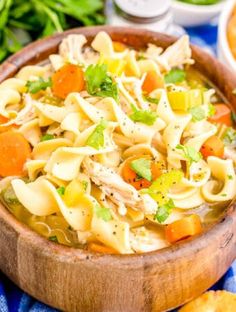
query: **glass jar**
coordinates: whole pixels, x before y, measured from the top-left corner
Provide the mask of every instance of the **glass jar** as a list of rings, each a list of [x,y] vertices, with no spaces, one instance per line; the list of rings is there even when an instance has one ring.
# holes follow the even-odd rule
[[[186,32],[182,28],[178,26],[173,24],[173,16],[171,10],[171,0],[108,0],[106,3],[106,11],[107,21],[109,25],[117,26],[136,27],[144,28],[149,30],[161,32],[173,35],[180,36]]]

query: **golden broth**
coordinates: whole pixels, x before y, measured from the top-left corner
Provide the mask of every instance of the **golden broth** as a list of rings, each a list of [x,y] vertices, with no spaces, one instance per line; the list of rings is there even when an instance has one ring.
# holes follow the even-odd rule
[[[52,215],[44,217],[36,216],[33,215],[25,208],[18,202],[13,200],[8,200],[3,191],[0,198],[2,202],[17,219],[27,225],[39,234],[54,242],[73,247],[86,249],[87,244],[83,244],[79,243],[77,237],[77,233],[68,224],[60,213],[56,213]],[[205,203],[200,206],[196,208],[187,210],[181,210],[183,216],[190,215],[194,213],[199,215],[202,221],[205,228],[209,227],[212,224],[216,223],[217,221],[224,212],[226,205],[224,204],[212,204],[210,205]],[[149,221],[146,221],[146,228],[153,227]],[[163,229],[161,226],[155,229],[163,233]],[[7,189],[11,190],[11,186]]]

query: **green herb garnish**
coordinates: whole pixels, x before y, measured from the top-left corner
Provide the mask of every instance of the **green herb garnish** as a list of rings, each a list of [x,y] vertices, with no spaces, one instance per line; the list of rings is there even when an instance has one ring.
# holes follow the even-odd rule
[[[82,184],[85,191],[86,191],[88,186],[88,182],[83,180],[84,181],[81,181]]]
[[[99,205],[96,205],[95,208],[95,212],[97,217],[102,219],[102,220],[107,222],[111,220],[112,218],[112,216],[109,208],[106,208]]]
[[[85,72],[85,77],[87,90],[89,94],[96,96],[107,97],[111,97],[115,99],[116,100],[118,100],[118,90],[117,85],[108,74],[107,69],[107,65],[105,64],[98,64],[94,65],[89,65]]]
[[[62,187],[57,188],[57,193],[62,196],[63,195],[65,194],[65,187],[62,186]]]
[[[153,125],[155,122],[157,118],[157,114],[155,112],[148,110],[140,110],[138,109],[133,105],[131,103],[131,107],[133,111],[133,113],[129,116],[130,118],[131,119],[136,122],[140,122],[145,124],[148,125]]]
[[[232,129],[234,128],[228,127],[223,136],[223,140],[226,145],[235,145],[236,143],[236,130]]]
[[[151,166],[151,160],[143,158],[138,158],[140,159],[133,160],[130,164],[131,169],[140,177],[144,178],[149,181],[153,180],[152,179]]]
[[[179,0],[177,1],[184,2],[189,4],[198,5],[210,5],[215,4],[221,1],[222,0]]]
[[[53,242],[58,243],[58,239],[57,236],[50,236],[48,239]]]
[[[208,116],[211,117],[215,115],[216,111],[216,109],[214,105],[213,104],[209,104],[208,107]]]
[[[144,60],[146,59],[145,55],[141,52],[139,52],[137,56],[137,61]]]
[[[205,118],[206,118],[206,116],[205,112],[203,108],[198,106],[194,106],[196,107],[192,107],[187,111],[192,115],[192,119],[194,122],[202,120]]]
[[[5,189],[3,190],[1,194],[5,203],[10,205],[19,204],[19,201],[16,195],[12,186],[10,185]]]
[[[147,96],[143,95],[143,98],[148,102],[153,103],[151,104],[156,104],[157,105],[159,103],[160,99],[154,98]]]
[[[233,176],[231,175],[227,175],[228,179],[231,180],[233,179]]]
[[[202,159],[202,155],[201,153],[196,151],[193,147],[181,145],[182,144],[178,144],[176,147],[176,149],[183,150],[185,158],[186,158],[189,163],[190,166],[193,162],[197,162],[201,160]]]
[[[231,118],[233,123],[236,124],[236,113],[235,112],[231,112]]]
[[[186,73],[185,71],[181,69],[175,68],[176,69],[171,69],[171,71],[167,74],[165,75],[164,80],[165,78],[165,83],[174,83],[172,84],[183,82],[186,78]]]
[[[50,77],[48,81],[46,81],[41,77],[38,78],[40,79],[33,81],[27,81],[26,86],[28,88],[28,92],[34,94],[42,90],[46,90],[47,87],[51,87],[52,86],[52,82]]]
[[[95,129],[92,133],[88,138],[86,143],[87,145],[92,147],[98,150],[104,147],[104,130],[105,130],[107,126],[107,122],[106,121],[102,119],[99,125],[97,125]]]
[[[154,216],[154,220],[156,220],[161,223],[163,223],[168,218],[171,213],[172,209],[175,207],[174,203],[172,199],[168,199],[170,200],[161,206],[159,207],[158,208],[156,214]]]
[[[42,142],[54,139],[56,137],[54,135],[50,134],[44,134],[46,135],[42,136],[40,141]]]

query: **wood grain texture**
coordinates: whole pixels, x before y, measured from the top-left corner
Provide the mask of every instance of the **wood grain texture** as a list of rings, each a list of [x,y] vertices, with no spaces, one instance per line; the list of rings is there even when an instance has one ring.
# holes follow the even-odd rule
[[[55,244],[41,237],[26,226],[18,221],[0,204],[0,269],[13,281],[25,291],[39,300],[64,311],[89,312],[134,312],[167,311],[182,304],[199,295],[215,283],[226,271],[236,257],[236,204],[232,203],[220,221],[206,232],[196,238],[187,240],[162,250],[141,255],[100,255]],[[68,31],[62,34],[35,42],[8,59],[0,68],[0,82],[9,77],[13,76],[24,65],[37,63],[45,59],[50,54],[56,52],[61,39],[70,33],[82,33],[91,41],[98,31],[103,30],[107,31],[113,39],[133,46],[137,49],[146,47],[147,43],[153,43],[165,48],[177,39],[165,35],[143,30],[111,27],[103,27],[81,28]],[[209,78],[219,89],[235,109],[236,107],[236,97],[232,95],[232,91],[236,86],[236,77],[214,58],[196,47],[192,47],[197,68]]]

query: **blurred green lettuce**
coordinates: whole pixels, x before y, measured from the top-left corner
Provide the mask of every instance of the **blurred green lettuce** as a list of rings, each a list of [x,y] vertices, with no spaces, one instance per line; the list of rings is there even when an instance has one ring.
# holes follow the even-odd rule
[[[0,0],[0,62],[2,61],[11,54],[17,52],[24,44],[42,37],[48,36],[76,26],[84,26],[104,24],[105,22],[105,18],[103,12],[104,0],[26,0]]]

